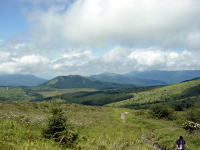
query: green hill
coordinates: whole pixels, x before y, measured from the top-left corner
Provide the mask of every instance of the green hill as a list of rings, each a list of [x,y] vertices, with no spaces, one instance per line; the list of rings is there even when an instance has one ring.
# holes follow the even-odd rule
[[[142,108],[148,106],[149,104],[160,103],[170,103],[168,104],[176,103],[182,105],[184,105],[184,107],[190,107],[190,105],[197,106],[195,107],[200,106],[200,79],[197,79],[189,81],[180,83],[162,87],[153,89],[146,91],[136,93],[132,93],[133,98],[132,98],[122,101],[110,104],[107,105],[110,106],[129,107],[137,108],[140,107]]]
[[[145,79],[137,77],[135,77],[124,75],[117,74],[111,73],[101,73],[103,74],[93,75],[92,77],[103,82],[109,82],[121,84],[132,84],[138,86],[149,86],[162,85],[166,85],[166,83],[162,81],[150,79]]]
[[[37,100],[42,98],[42,96],[38,94],[34,93],[28,89],[27,88],[19,87],[0,87],[0,101],[8,101],[6,100],[15,101],[32,101]]]
[[[136,87],[133,85],[127,85],[111,83],[103,82],[97,80],[93,78],[88,77],[84,77],[77,75],[71,75],[69,76],[60,76],[53,79],[41,85],[40,87],[45,88],[51,88],[64,89],[81,88],[86,88],[103,89],[121,88],[125,88]]]
[[[106,104],[107,104],[124,100],[132,97],[133,96],[129,93],[143,91],[148,90],[153,88],[155,87],[143,87],[139,88],[123,89],[111,89],[107,90],[89,91],[81,91],[71,92],[67,92],[63,94],[53,96],[49,96],[43,99],[46,101],[58,99],[62,100],[62,102],[67,103],[73,103],[87,105],[102,106]]]

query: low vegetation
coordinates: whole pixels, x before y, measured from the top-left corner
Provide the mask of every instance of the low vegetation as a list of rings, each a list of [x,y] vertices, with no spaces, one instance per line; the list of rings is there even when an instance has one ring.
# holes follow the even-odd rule
[[[200,80],[198,79],[168,86],[141,88],[100,90],[88,91],[78,91],[78,89],[59,89],[48,88],[41,91],[36,87],[32,88],[18,87],[0,87],[0,94],[1,99],[0,103],[0,150],[7,150],[69,150],[71,149],[84,150],[153,150],[155,146],[165,150],[171,150],[175,148],[175,140],[181,135],[185,138],[189,149],[200,150],[200,88]],[[85,105],[96,105],[94,106],[83,106]],[[137,108],[138,110],[131,108]],[[121,116],[123,115],[123,121]]]
[[[155,105],[153,105],[150,109],[150,113],[153,117],[161,119],[165,118],[164,119],[174,120],[172,119],[174,119],[173,114],[174,116],[174,110],[172,108],[165,104],[166,105],[157,104]]]
[[[30,90],[23,87],[0,87],[0,101],[14,100],[15,101],[32,101],[42,99],[42,96],[38,94],[33,92]]]
[[[174,106],[179,105],[183,108],[188,108],[193,107],[200,106],[200,79],[196,79],[198,80],[187,81],[189,82],[184,82],[176,84],[153,89],[141,92],[136,92],[132,93],[133,98],[132,98],[122,101],[110,104],[108,106],[126,107],[131,108],[148,108],[150,105],[158,103],[166,103]]]
[[[0,105],[0,149],[5,150],[28,150],[26,149],[35,150],[55,150],[70,149],[93,150],[95,149],[100,150],[124,150],[122,149],[129,150],[153,150],[152,145],[144,141],[142,137],[151,140],[156,145],[164,149],[170,150],[174,149],[175,144],[174,143],[177,138],[181,135],[185,138],[190,149],[194,149],[199,150],[200,144],[200,135],[198,130],[192,133],[189,132],[183,128],[182,124],[187,121],[186,116],[187,111],[181,112],[176,112],[177,119],[173,121],[162,119],[155,119],[150,116],[147,110],[136,110],[121,108],[102,107],[90,106],[83,106],[75,104],[62,104],[60,106],[63,111],[64,118],[68,118],[67,122],[73,126],[73,130],[78,134],[76,148],[65,148],[58,142],[44,137],[43,131],[49,129],[49,120],[52,116],[52,109],[56,104],[44,103],[33,103],[11,102],[1,102]],[[129,112],[126,116],[126,120],[125,124],[120,118],[120,114],[123,112]]]

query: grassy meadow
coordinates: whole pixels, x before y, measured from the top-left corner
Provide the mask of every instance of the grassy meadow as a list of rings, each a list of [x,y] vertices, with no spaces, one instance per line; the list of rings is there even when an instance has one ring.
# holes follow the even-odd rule
[[[64,111],[65,116],[79,134],[78,143],[75,149],[88,150],[154,150],[152,143],[158,145],[164,149],[170,150],[174,150],[174,142],[180,135],[184,136],[188,144],[190,150],[196,150],[200,149],[200,136],[198,131],[193,134],[191,134],[185,131],[181,126],[184,115],[177,113],[178,119],[175,121],[170,121],[158,119],[152,119],[149,115],[147,110],[137,110],[121,108],[86,106],[75,104],[64,104],[60,105]],[[50,140],[43,138],[42,134],[42,130],[46,127],[48,119],[51,115],[50,111],[55,104],[47,103],[35,103],[13,102],[6,101],[8,102],[0,102],[0,150],[60,150],[67,149],[60,146],[56,143]],[[125,124],[120,118],[120,114],[123,112],[129,112],[126,116],[126,120]],[[153,143],[146,142],[144,139],[151,141]]]
[[[127,99],[126,100],[114,103],[108,104],[108,106],[126,107],[130,107],[137,108],[143,105],[148,105],[149,107],[149,104],[160,103],[164,102],[165,103],[172,103],[176,101],[183,101],[185,100],[190,101],[190,99],[195,99],[196,102],[200,103],[200,96],[199,98],[200,92],[200,79],[196,80],[194,80],[171,85],[153,89],[145,91],[130,93],[131,94],[133,98]]]
[[[33,92],[30,90],[26,88],[22,87],[0,87],[0,100],[3,101],[9,100],[18,101],[31,101],[39,99],[41,99],[41,95],[38,94]]]
[[[97,91],[96,89],[90,88],[78,88],[74,89],[57,89],[50,91],[52,90],[48,91],[41,91],[35,92],[43,96],[44,98],[57,96],[59,95],[71,93],[82,92],[90,92]]]

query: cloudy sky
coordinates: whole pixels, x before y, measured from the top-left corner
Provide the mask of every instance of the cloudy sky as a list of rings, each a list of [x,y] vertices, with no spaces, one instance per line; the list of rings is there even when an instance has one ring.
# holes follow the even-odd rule
[[[177,70],[200,69],[200,0],[0,0],[0,74],[32,74],[43,77],[48,78],[60,75],[76,74],[87,75],[96,74],[104,72],[123,73],[136,70],[142,71],[145,70]]]

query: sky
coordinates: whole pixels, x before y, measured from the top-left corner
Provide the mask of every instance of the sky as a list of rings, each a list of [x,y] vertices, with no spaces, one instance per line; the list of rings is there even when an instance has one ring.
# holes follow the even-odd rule
[[[72,74],[87,75],[97,74],[105,72],[109,72],[123,74],[132,71],[161,70],[200,70],[200,0],[115,0],[0,0],[0,74],[31,74],[46,78],[56,77],[55,76]]]

